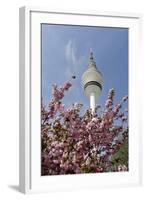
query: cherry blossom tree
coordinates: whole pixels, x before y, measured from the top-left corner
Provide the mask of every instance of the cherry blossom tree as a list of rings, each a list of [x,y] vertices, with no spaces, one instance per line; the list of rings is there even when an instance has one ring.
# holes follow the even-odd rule
[[[115,93],[114,89],[110,89],[106,100],[105,105],[101,112],[98,112],[98,107],[94,113],[89,108],[82,116],[80,111],[83,105],[79,103],[74,103],[68,108],[62,103],[65,93],[69,90],[72,85],[70,81],[66,81],[62,86],[53,85],[52,94],[52,98],[46,107],[44,106],[42,101],[41,112],[41,160],[41,174],[44,175],[75,174],[82,173],[113,172],[120,171],[128,171],[128,159],[126,162],[116,163],[118,153],[122,146],[126,143],[128,144],[128,110],[123,111],[124,104],[127,100],[129,96],[124,96],[118,104],[114,105],[113,102]]]

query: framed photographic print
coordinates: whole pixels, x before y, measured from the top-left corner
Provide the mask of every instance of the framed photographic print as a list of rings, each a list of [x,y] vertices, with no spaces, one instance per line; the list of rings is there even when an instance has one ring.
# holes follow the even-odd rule
[[[123,186],[139,185],[141,183],[142,165],[141,151],[142,149],[141,138],[142,132],[140,124],[140,83],[141,55],[140,51],[141,31],[141,15],[104,12],[62,11],[54,11],[38,8],[24,7],[20,9],[20,191],[26,193],[67,190],[83,188],[88,189],[96,189],[100,187]]]

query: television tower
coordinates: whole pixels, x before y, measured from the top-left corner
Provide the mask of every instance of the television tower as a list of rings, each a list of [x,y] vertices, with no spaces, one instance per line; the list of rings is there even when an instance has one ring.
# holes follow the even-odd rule
[[[85,95],[90,99],[90,107],[92,110],[92,112],[95,112],[96,105],[96,101],[99,96],[100,96],[102,89],[102,76],[101,72],[97,69],[96,64],[93,57],[93,53],[92,49],[90,49],[90,53],[88,66],[86,71],[83,73],[82,78],[82,82]]]

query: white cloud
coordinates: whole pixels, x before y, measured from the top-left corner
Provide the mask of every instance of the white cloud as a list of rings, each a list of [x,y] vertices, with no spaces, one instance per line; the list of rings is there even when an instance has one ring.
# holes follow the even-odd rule
[[[64,54],[66,62],[65,65],[65,72],[64,70],[65,75],[65,79],[68,80],[70,79],[72,75],[75,75],[76,77],[76,79],[72,81],[73,83],[73,84],[70,90],[70,95],[72,99],[74,99],[75,102],[78,102],[78,99],[81,95],[83,91],[83,90],[81,82],[81,78],[87,64],[87,56],[86,56],[84,51],[79,47],[78,43],[75,42],[75,40],[70,40],[72,39],[68,40],[64,47]],[[82,101],[81,99],[80,102]],[[83,51],[80,51],[81,50]]]
[[[71,62],[74,66],[75,65],[77,60],[75,56],[75,46],[74,46],[72,41],[70,39],[65,47],[65,54],[67,61]]]
[[[79,56],[79,54],[77,57],[77,46],[74,40],[69,40],[65,46],[65,56],[67,63],[66,73],[67,77],[68,77],[72,75],[77,75],[82,71],[80,70],[84,67],[85,61],[85,56],[81,55],[83,56]]]

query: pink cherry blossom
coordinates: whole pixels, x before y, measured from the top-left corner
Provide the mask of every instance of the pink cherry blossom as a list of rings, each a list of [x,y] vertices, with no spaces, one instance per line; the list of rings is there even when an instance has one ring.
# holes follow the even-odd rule
[[[113,102],[115,93],[114,89],[110,89],[105,104],[105,106],[99,114],[98,112],[92,113],[91,109],[86,110],[84,114],[81,114],[80,110],[84,104],[79,103],[75,103],[66,109],[65,106],[62,102],[66,91],[67,92],[72,85],[70,82],[66,81],[62,86],[53,85],[52,94],[52,98],[45,107],[42,100],[41,111],[41,145],[42,149],[41,164],[42,175],[51,175],[85,173],[96,173],[112,171],[127,171],[128,167],[124,164],[117,167],[113,167],[111,157],[116,154],[121,147],[128,139],[128,128],[127,121],[128,117],[127,114],[128,110],[125,112],[121,112],[122,107],[124,106],[124,102],[128,100],[128,96],[123,97],[119,103],[114,106]]]
[[[124,171],[128,171],[128,168],[124,165],[119,165],[118,168],[119,173],[120,172]]]

